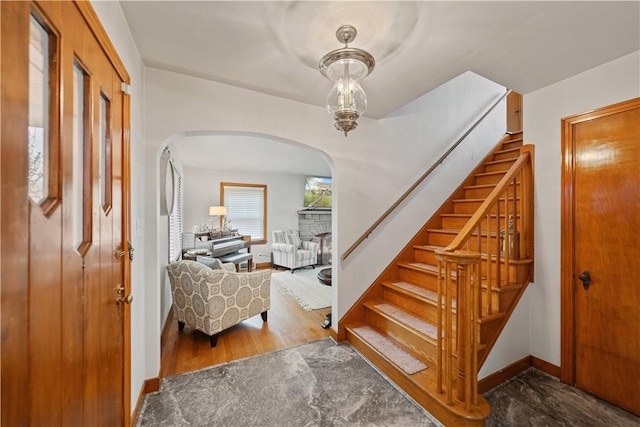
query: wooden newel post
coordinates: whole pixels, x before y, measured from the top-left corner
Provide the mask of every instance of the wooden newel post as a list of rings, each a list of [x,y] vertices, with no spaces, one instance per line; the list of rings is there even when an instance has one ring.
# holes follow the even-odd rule
[[[475,399],[473,395],[475,388],[476,373],[477,367],[473,355],[477,350],[476,339],[477,315],[477,300],[474,296],[480,284],[478,274],[479,270],[480,254],[476,252],[459,251],[451,252],[439,252],[435,253],[439,261],[456,265],[451,270],[456,272],[457,303],[456,314],[456,343],[457,363],[455,369],[456,398],[464,403],[468,411]]]

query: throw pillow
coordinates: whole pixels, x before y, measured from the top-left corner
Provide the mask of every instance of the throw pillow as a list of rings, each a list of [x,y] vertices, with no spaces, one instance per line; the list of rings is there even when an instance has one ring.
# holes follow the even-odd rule
[[[285,239],[286,243],[292,245],[296,248],[300,248],[301,244],[300,238],[299,237],[296,233],[292,232],[285,234]]]
[[[196,256],[196,261],[207,266],[212,269],[221,269],[222,267],[222,262],[219,260],[215,258],[203,256]]]

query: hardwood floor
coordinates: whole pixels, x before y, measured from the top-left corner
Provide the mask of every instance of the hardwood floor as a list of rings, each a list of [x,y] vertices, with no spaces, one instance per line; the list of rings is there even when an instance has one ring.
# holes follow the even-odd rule
[[[271,308],[268,313],[268,322],[263,322],[261,316],[257,315],[223,332],[218,338],[216,347],[210,348],[209,338],[204,334],[187,327],[179,333],[177,323],[170,314],[162,337],[161,364],[160,376],[161,378],[207,367],[313,341],[329,336],[329,329],[324,329],[320,326],[331,309],[327,308],[308,312],[303,310],[293,298],[289,295],[277,283],[271,282]],[[290,272],[273,270],[273,275],[284,274],[291,274]]]

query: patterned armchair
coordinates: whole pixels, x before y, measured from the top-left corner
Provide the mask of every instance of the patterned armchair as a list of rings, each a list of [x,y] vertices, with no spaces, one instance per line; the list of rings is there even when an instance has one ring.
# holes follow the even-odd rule
[[[210,338],[210,347],[215,347],[219,333],[257,314],[261,314],[263,321],[267,322],[267,312],[270,308],[270,292],[271,270],[258,271],[247,273],[239,273],[222,269],[212,269],[203,264],[188,260],[183,260],[167,265],[167,269],[169,277],[173,302],[172,307],[174,315],[177,319],[180,332],[184,329],[185,324],[207,334]]]
[[[298,232],[294,230],[284,230],[280,231],[272,231],[273,241],[271,248],[273,256],[273,265],[289,268],[292,274],[295,269],[307,266],[313,266],[317,264],[318,252],[320,247],[319,243],[310,241],[301,241]]]

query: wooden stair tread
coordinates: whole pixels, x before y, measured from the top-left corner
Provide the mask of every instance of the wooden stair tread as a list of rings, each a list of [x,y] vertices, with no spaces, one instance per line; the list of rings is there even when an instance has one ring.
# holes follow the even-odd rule
[[[437,292],[407,282],[402,281],[398,282],[382,282],[383,287],[394,289],[396,291],[420,300],[429,304],[436,305],[437,301]],[[457,303],[456,298],[452,298],[452,308],[456,308]]]
[[[515,152],[519,153],[520,152],[520,148],[519,147],[515,147],[515,148],[504,149],[494,152],[494,154],[502,154],[511,152]],[[516,140],[510,140],[508,141],[505,142],[512,143]]]
[[[445,248],[444,246],[430,245],[414,245],[414,249],[421,250],[433,251],[437,250],[441,250]]]
[[[430,233],[452,234],[456,235],[459,234],[461,230],[457,229],[449,229],[441,228],[439,229],[428,229],[426,230]],[[483,230],[482,229],[480,235],[483,236],[487,236],[487,232]],[[490,236],[494,237],[498,234],[494,231],[490,233],[489,232]],[[478,232],[474,231],[471,235],[472,236],[477,236]]]
[[[471,218],[473,215],[473,213],[444,213],[439,215],[441,216],[439,217],[456,218]],[[493,213],[489,215],[492,218],[496,218],[496,214]],[[501,219],[502,218],[506,218],[504,214],[500,214]],[[520,218],[520,214],[519,213],[516,217],[516,218]],[[508,216],[512,216],[511,214]]]
[[[462,203],[466,202],[471,203],[481,203],[485,201],[485,199],[481,198],[464,198],[462,199],[456,199],[451,201],[454,203]],[[499,198],[500,202],[505,200],[504,196]],[[509,196],[508,200],[513,200],[513,197]],[[516,196],[516,200],[520,200],[520,196]]]
[[[358,335],[361,339],[365,341],[399,369],[408,374],[411,375],[427,369],[428,366],[415,356],[396,344],[395,340],[390,339],[387,335],[367,325],[362,325],[351,329],[352,332]]]
[[[479,177],[483,177],[497,175],[506,175],[506,172],[508,171],[493,171],[489,172],[482,172],[474,174],[474,176]]]
[[[384,300],[375,300],[364,304],[369,308],[376,311],[380,314],[395,321],[397,323],[402,324],[405,328],[408,327],[436,341],[437,337],[437,326],[417,316],[412,313]]]
[[[425,302],[430,303],[435,305],[438,300],[438,293],[433,291],[411,283],[405,282],[386,282],[381,285],[390,288],[392,288],[397,291],[406,295],[409,295],[414,298],[423,300]],[[452,307],[456,309],[456,299],[452,297]]]
[[[402,263],[398,264],[399,267],[411,269],[432,274],[437,275],[438,271],[438,267],[433,265],[423,263],[415,262],[409,263]],[[457,273],[455,271],[451,271],[451,277],[453,278],[457,277]]]
[[[484,163],[485,167],[487,165],[493,165],[503,163],[512,163],[516,161],[518,159],[516,158],[511,158],[507,159],[501,159],[489,161]]]

